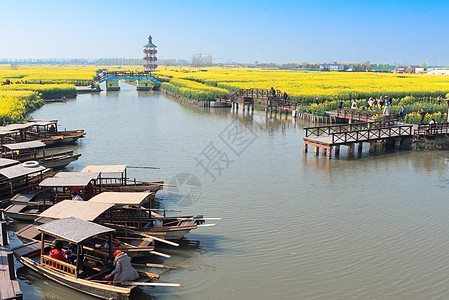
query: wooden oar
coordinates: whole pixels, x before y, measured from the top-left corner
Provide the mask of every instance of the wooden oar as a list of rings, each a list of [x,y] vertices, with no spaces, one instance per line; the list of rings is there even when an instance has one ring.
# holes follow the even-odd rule
[[[193,265],[175,266],[171,266],[160,264],[154,264],[150,263],[144,264],[138,264],[132,263],[133,266],[148,267],[160,268],[171,269],[188,268],[194,267],[193,266]]]
[[[159,167],[155,167],[141,166],[127,166],[127,168],[134,168],[149,169],[160,169]]]
[[[145,237],[150,238],[157,241],[168,244],[174,246],[179,246],[179,244],[174,242],[169,241],[164,239],[158,238],[154,236],[140,232],[140,231],[133,230],[127,226],[123,225],[116,224],[110,223],[103,223],[106,225],[113,226],[126,229],[127,230],[133,233],[141,235]]]
[[[158,283],[138,282],[127,282],[115,281],[97,280],[91,280],[91,281],[100,283],[104,283],[119,284],[126,285],[145,286],[155,286],[174,287],[181,287],[181,284],[177,283]]]
[[[196,221],[196,220],[200,221],[217,220],[222,220],[222,218],[197,218],[189,217],[185,218],[179,217],[175,219],[179,221],[188,220],[192,220]],[[163,218],[172,219],[171,217],[170,217],[165,217]]]

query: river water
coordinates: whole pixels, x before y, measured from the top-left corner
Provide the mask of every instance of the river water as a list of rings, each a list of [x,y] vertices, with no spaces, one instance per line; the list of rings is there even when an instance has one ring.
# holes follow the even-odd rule
[[[449,152],[378,151],[370,155],[367,148],[348,161],[343,148],[340,159],[331,159],[302,152],[303,123],[290,119],[266,118],[264,113],[233,112],[229,109],[204,109],[183,105],[158,93],[135,91],[133,86],[122,84],[122,91],[79,96],[76,100],[46,105],[32,115],[37,119],[58,119],[62,128],[86,130],[87,136],[73,150],[83,155],[68,168],[76,171],[89,164],[127,164],[131,166],[156,166],[160,170],[130,169],[129,175],[144,180],[161,180],[178,185],[158,193],[157,204],[168,209],[182,209],[183,214],[203,214],[208,217],[221,217],[216,226],[197,229],[183,239],[179,248],[163,246],[158,251],[172,255],[172,259],[146,258],[137,261],[193,266],[174,270],[151,270],[162,275],[160,282],[180,282],[182,288],[140,288],[133,292],[136,299],[317,299],[449,299],[449,201],[447,196],[449,185]],[[25,299],[91,299],[85,295],[63,287],[16,264]],[[11,235],[13,245],[21,243]]]

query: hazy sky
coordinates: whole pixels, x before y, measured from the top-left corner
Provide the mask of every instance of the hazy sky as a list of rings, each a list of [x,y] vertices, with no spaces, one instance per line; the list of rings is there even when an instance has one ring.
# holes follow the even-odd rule
[[[88,1],[0,0],[0,57],[15,58],[38,58],[81,57],[85,58],[116,57],[136,58],[142,56],[142,48],[151,32],[154,43],[158,46],[159,58],[189,59],[196,53],[212,53],[215,62],[274,62],[278,63],[293,62],[330,62],[335,60],[345,62],[360,62],[368,60],[375,62],[420,64],[425,61],[433,65],[449,65],[449,0],[429,0],[329,1],[323,0],[299,1],[212,1],[134,1],[94,0]]]

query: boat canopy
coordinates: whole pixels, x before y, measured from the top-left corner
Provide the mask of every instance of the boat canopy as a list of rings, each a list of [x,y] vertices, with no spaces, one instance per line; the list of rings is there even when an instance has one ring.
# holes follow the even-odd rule
[[[18,164],[19,162],[19,161],[11,159],[4,158],[0,158],[0,168],[8,167],[14,165]]]
[[[4,127],[1,127],[0,130],[0,136],[4,136],[12,134],[18,133],[20,132],[16,130],[12,130],[4,129]]]
[[[20,130],[27,129],[35,125],[32,123],[26,123],[24,124],[13,124],[7,125],[1,128],[2,130],[4,129],[9,131],[16,130]]]
[[[44,233],[67,241],[72,243],[77,244],[101,234],[111,233],[115,232],[115,230],[98,224],[76,218],[72,217],[69,218],[61,219],[49,222],[44,224],[37,227],[37,229]]]
[[[87,221],[94,221],[96,218],[109,209],[115,205],[112,204],[96,202],[82,201],[64,200],[60,202],[53,205],[47,209],[39,215],[41,217],[57,219],[62,219],[72,217]]]
[[[95,173],[122,173],[126,170],[127,166],[128,165],[89,165],[87,166],[81,170],[81,172],[88,173],[94,172]]]
[[[92,180],[98,179],[100,173],[93,173],[71,172],[58,172],[54,177],[43,180],[39,185],[43,187],[84,187],[88,185]]]
[[[25,163],[12,166],[1,169],[0,170],[0,175],[1,175],[9,179],[12,179],[27,175],[28,175],[46,170],[46,168],[38,164],[29,166],[26,164],[30,162],[25,162]]]
[[[46,126],[54,124],[58,123],[57,122],[57,120],[31,120],[27,122],[32,124],[32,126]]]
[[[154,194],[151,192],[103,192],[91,198],[88,202],[96,202],[107,203],[117,205],[140,205],[147,200],[148,197]]]
[[[42,148],[46,146],[46,144],[40,141],[30,141],[26,142],[17,143],[9,144],[5,144],[1,146],[12,151],[18,150],[31,149],[38,148]]]

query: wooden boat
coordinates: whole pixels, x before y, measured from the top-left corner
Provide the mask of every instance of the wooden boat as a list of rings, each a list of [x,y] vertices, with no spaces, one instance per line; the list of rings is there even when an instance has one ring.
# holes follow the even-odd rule
[[[5,133],[5,138],[1,139],[2,144],[9,143],[14,143],[30,141],[43,141],[48,147],[64,145],[76,142],[80,138],[84,137],[86,133],[83,130],[63,131],[58,130],[57,120],[31,120],[26,123],[20,124],[13,124],[0,127],[0,132]]]
[[[97,173],[101,174],[100,180],[103,191],[133,192],[144,192],[148,191],[156,193],[157,191],[162,190],[164,185],[164,181],[155,181],[153,182],[139,181],[135,179],[129,179],[127,176],[127,169],[132,167],[125,165],[88,165],[80,171],[88,173],[90,172]],[[138,167],[141,168],[147,168],[156,169],[158,168],[146,167]]]
[[[113,204],[114,206],[96,219],[100,223],[117,229],[132,230],[144,234],[154,235],[160,233],[165,233],[165,240],[175,241],[179,240],[192,230],[200,227],[215,226],[215,224],[204,224],[206,220],[220,220],[220,218],[205,218],[201,215],[197,215],[173,217],[166,217],[166,212],[171,210],[151,209],[151,205],[147,208],[143,207],[143,202],[139,194],[141,193],[104,192],[91,198],[88,202],[95,202]],[[164,216],[156,214],[155,211],[163,211]]]
[[[73,217],[88,221],[90,221],[101,224],[96,220],[99,216],[105,213],[107,214],[109,209],[113,208],[113,204],[85,201],[79,201],[66,200],[57,203],[41,213],[36,219],[34,224],[27,226],[16,232],[16,236],[31,240],[37,240],[39,232],[36,229],[38,225],[47,223],[53,220]],[[143,236],[123,229],[118,229],[114,235],[113,240],[113,250],[120,250],[127,253],[131,257],[147,255],[158,255],[170,259],[170,255],[154,251],[154,241],[157,240],[175,246],[180,246],[178,244],[164,240],[163,234],[156,237],[148,235]],[[95,247],[100,250],[106,250],[107,240],[98,239],[94,241],[100,246]]]
[[[34,125],[29,129],[28,134],[33,137],[33,139],[42,141],[52,146],[59,146],[74,143],[79,139],[84,137],[87,134],[82,130],[73,130],[69,131],[65,130],[64,131],[58,130],[57,120],[31,120],[27,122]]]
[[[98,224],[74,218],[67,218],[46,223],[37,227],[41,234],[41,240],[32,242],[16,248],[13,251],[19,261],[25,266],[52,280],[68,287],[89,295],[104,299],[128,299],[131,293],[132,289],[144,282],[158,279],[159,275],[143,272],[139,272],[140,278],[132,282],[119,285],[111,285],[106,282],[101,280],[101,276],[109,273],[113,270],[112,263],[113,259],[112,254],[112,247],[108,248],[106,253],[84,245],[97,236],[105,236],[109,241],[111,246],[112,236],[115,230]],[[45,235],[64,241],[66,248],[67,242],[76,246],[76,263],[73,264],[56,259],[49,256],[50,244],[45,242]],[[82,251],[83,257],[79,256]]]
[[[52,170],[36,164],[31,165],[23,163],[24,164],[16,164],[8,167],[0,168],[0,190],[1,208],[10,203],[10,198],[17,193],[35,188],[34,187],[45,178],[53,175]]]
[[[21,193],[14,196],[11,200],[12,204],[5,209],[5,213],[10,217],[17,220],[27,221],[31,221],[38,217],[38,215],[52,205],[63,200],[71,199],[70,191],[74,188],[84,200],[88,200],[96,193],[100,190],[96,186],[96,182],[99,177],[99,173],[64,172],[57,172],[53,177],[47,178],[39,182],[38,189],[34,189],[26,193]]]
[[[17,160],[5,158],[0,158],[0,169],[3,168],[4,168],[19,164],[20,162]]]
[[[49,168],[63,168],[72,162],[77,160],[82,154],[75,154],[71,151],[62,152],[49,155],[46,155],[45,148],[46,144],[40,141],[28,141],[30,142],[25,142],[10,144],[6,144],[2,145],[2,157],[17,160],[21,162],[31,161],[35,161],[39,162],[43,166]]]

